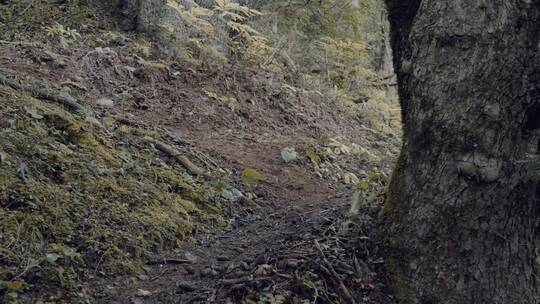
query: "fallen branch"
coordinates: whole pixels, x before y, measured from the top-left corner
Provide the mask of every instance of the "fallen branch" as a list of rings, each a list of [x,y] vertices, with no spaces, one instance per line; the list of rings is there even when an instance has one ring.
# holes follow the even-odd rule
[[[40,45],[37,43],[30,42],[16,41],[12,41],[0,40],[0,44],[8,44],[24,46],[31,46],[35,47]]]
[[[51,100],[64,105],[76,112],[85,113],[85,109],[82,105],[78,103],[76,99],[70,96],[66,95],[55,94],[47,90],[39,88],[30,89],[34,96],[38,98]]]
[[[166,258],[164,259],[152,260],[147,262],[146,264],[148,265],[167,264],[190,264],[194,263],[190,260],[184,259],[170,258]]]
[[[194,175],[209,176],[209,174],[204,170],[200,168],[194,164],[185,156],[180,152],[173,147],[165,143],[147,136],[145,136],[144,139],[155,146],[159,150],[165,153],[174,158],[188,170],[188,172]]]
[[[271,277],[264,277],[254,278],[250,276],[251,277],[247,277],[236,279],[224,279],[220,280],[220,283],[223,285],[228,286],[233,285],[246,283],[250,283],[268,280],[271,280]]]
[[[118,122],[125,125],[133,127],[137,127],[144,126],[144,123],[141,121],[137,121],[118,115],[114,115],[113,118]]]
[[[348,288],[347,288],[338,274],[332,265],[328,260],[325,255],[320,245],[317,240],[315,240],[315,244],[321,258],[326,267],[325,267],[336,280],[342,293],[352,304],[356,304],[356,302]]]

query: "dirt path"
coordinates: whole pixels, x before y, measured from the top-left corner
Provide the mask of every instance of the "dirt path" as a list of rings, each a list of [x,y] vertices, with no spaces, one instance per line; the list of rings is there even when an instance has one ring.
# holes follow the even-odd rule
[[[167,260],[147,267],[146,273],[135,277],[123,277],[111,282],[107,279],[99,283],[94,296],[99,303],[354,303],[352,297],[363,303],[393,303],[386,295],[384,281],[380,274],[381,259],[378,255],[378,240],[367,235],[375,234],[372,221],[379,209],[366,207],[365,222],[358,224],[349,235],[341,235],[340,221],[349,207],[354,190],[339,181],[318,176],[308,158],[301,158],[292,163],[286,163],[281,159],[280,150],[285,147],[294,147],[301,151],[307,147],[318,145],[322,136],[337,136],[365,146],[377,146],[376,139],[357,124],[351,124],[330,105],[309,100],[265,97],[257,81],[246,81],[243,87],[233,89],[222,86],[224,75],[211,79],[195,74],[181,81],[183,87],[171,93],[170,86],[165,86],[147,103],[153,106],[148,110],[130,112],[148,125],[157,125],[167,128],[172,134],[187,141],[216,160],[220,166],[232,171],[232,175],[238,177],[244,168],[254,168],[265,176],[265,181],[254,185],[245,185],[236,180],[236,185],[242,192],[256,194],[255,200],[242,199],[225,207],[233,217],[227,229],[213,236],[199,236],[195,242]],[[356,157],[342,155],[338,162],[344,172],[380,170],[373,163]],[[204,91],[235,92],[238,102],[235,112],[205,97]],[[321,252],[316,245],[316,241],[321,244]],[[253,98],[260,102],[252,103]]]
[[[354,191],[340,183],[322,179],[304,162],[286,163],[279,157],[279,149],[292,141],[307,140],[301,137],[275,137],[269,141],[257,141],[238,134],[231,136],[213,136],[208,132],[176,129],[186,138],[197,141],[201,147],[209,153],[220,157],[223,166],[235,169],[253,167],[265,174],[268,181],[241,189],[258,195],[254,200],[243,199],[239,200],[240,209],[232,203],[234,217],[226,230],[215,235],[198,240],[174,256],[147,267],[146,273],[137,277],[125,277],[114,282],[103,282],[95,296],[100,303],[334,303],[347,298],[348,291],[364,303],[390,303],[382,291],[384,287],[373,270],[379,266],[375,252],[368,252],[374,247],[370,240],[364,242],[370,249],[353,249],[359,244],[358,239],[340,235],[340,219],[349,207]],[[316,248],[316,241],[323,244],[334,260],[333,264],[344,277],[339,279],[332,276]],[[339,280],[345,280],[352,290],[341,290]],[[353,260],[356,256],[364,258],[360,265]],[[314,294],[321,293],[313,300]]]
[[[308,209],[301,209],[290,205],[265,203],[259,212],[255,212],[249,216],[237,218],[230,229],[205,240],[200,240],[176,258],[180,260],[188,260],[186,264],[178,265],[174,262],[152,266],[147,275],[134,282],[119,286],[120,294],[103,301],[111,303],[222,303],[228,301],[234,303],[252,293],[261,293],[265,286],[275,283],[276,279],[289,279],[286,274],[279,273],[283,268],[283,263],[294,263],[288,260],[306,258],[306,248],[319,234],[326,216],[334,216],[336,209],[326,207],[333,204],[345,205],[347,200],[346,195],[316,202]],[[137,289],[149,290],[153,294],[148,297],[137,297]]]

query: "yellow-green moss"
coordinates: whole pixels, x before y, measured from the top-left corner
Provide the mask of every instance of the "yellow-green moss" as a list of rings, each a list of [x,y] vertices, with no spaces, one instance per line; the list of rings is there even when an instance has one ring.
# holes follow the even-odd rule
[[[177,248],[191,236],[195,230],[210,230],[223,223],[219,204],[214,202],[215,192],[211,186],[196,182],[179,167],[166,165],[157,152],[142,140],[136,131],[117,134],[113,129],[106,132],[99,128],[85,123],[83,119],[66,111],[55,105],[36,100],[0,86],[0,150],[3,156],[0,162],[0,297],[5,293],[26,291],[36,285],[58,286],[66,290],[75,290],[86,274],[95,272],[122,273],[140,270],[145,261],[165,251]],[[23,289],[14,291],[5,286],[15,281],[24,283]],[[36,109],[29,113],[28,108]]]

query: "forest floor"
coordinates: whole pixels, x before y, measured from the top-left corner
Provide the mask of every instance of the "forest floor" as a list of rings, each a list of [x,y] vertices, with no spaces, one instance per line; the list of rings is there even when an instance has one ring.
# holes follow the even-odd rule
[[[217,75],[209,79],[203,73],[185,78],[190,80],[180,85],[181,103],[172,107],[169,102],[150,101],[151,109],[138,112],[137,117],[149,125],[156,124],[167,128],[217,160],[220,166],[239,173],[245,168],[254,168],[265,176],[265,181],[252,185],[239,185],[240,191],[254,193],[256,198],[250,202],[240,200],[247,208],[239,212],[231,210],[232,219],[228,228],[214,235],[205,236],[175,255],[163,257],[163,261],[148,267],[144,275],[122,277],[112,282],[106,279],[93,286],[96,298],[105,303],[241,303],[306,303],[307,298],[313,303],[349,302],[347,292],[360,303],[393,303],[385,292],[384,278],[380,276],[383,261],[378,251],[379,242],[375,229],[379,205],[362,205],[363,215],[348,232],[344,232],[341,225],[349,208],[355,190],[340,179],[331,178],[335,171],[322,179],[314,169],[312,162],[306,157],[286,164],[279,151],[286,147],[293,147],[298,151],[321,145],[321,137],[339,138],[349,144],[359,142],[386,158],[374,162],[364,155],[338,155],[333,162],[340,172],[360,172],[361,178],[367,178],[367,173],[383,171],[387,176],[398,141],[383,134],[373,134],[329,105],[319,106],[307,100],[296,99],[292,102],[283,96],[272,98],[252,87],[264,82],[258,79],[250,81],[245,74],[242,79],[231,80],[231,75]],[[201,91],[231,92],[240,103],[234,112],[203,95]],[[326,266],[315,242],[321,246],[326,257],[333,266]],[[328,267],[335,267],[340,277],[334,276]],[[232,88],[225,87],[230,80]],[[342,283],[346,290],[339,290]]]
[[[211,172],[218,172],[220,179],[210,178],[208,184],[225,183],[232,186],[223,195],[226,199],[222,207],[227,224],[213,232],[197,233],[178,250],[162,252],[136,273],[118,275],[95,270],[86,272],[83,286],[90,302],[107,303],[394,303],[385,283],[377,224],[382,192],[400,144],[398,132],[374,129],[362,120],[362,105],[345,108],[325,99],[326,95],[303,90],[271,73],[253,69],[207,70],[187,67],[171,62],[143,59],[133,51],[134,42],[116,32],[98,47],[90,42],[68,50],[55,45],[0,43],[0,75],[24,80],[26,75],[59,90],[68,87],[99,122],[105,124],[109,117],[120,117],[141,129],[159,129],[190,149],[193,163]],[[360,203],[358,213],[352,218],[346,217],[355,193]],[[286,162],[281,154],[284,148],[295,149],[293,160]],[[21,302],[34,302],[29,296],[20,295]],[[55,301],[66,301],[59,295]]]
[[[192,88],[183,83],[180,91],[183,95],[181,104],[173,107],[166,101],[161,104],[155,101],[150,102],[152,109],[139,112],[138,117],[147,124],[160,124],[213,157],[221,166],[239,173],[245,168],[254,168],[265,176],[265,181],[253,185],[239,184],[239,190],[255,194],[255,200],[238,200],[246,209],[231,210],[232,217],[229,225],[224,231],[201,238],[174,255],[166,256],[146,269],[144,275],[119,277],[112,282],[104,278],[91,285],[96,298],[102,303],[327,303],[350,302],[349,295],[359,303],[394,303],[388,295],[381,271],[383,260],[379,253],[376,224],[380,208],[380,198],[370,203],[362,202],[361,214],[347,231],[343,227],[355,190],[340,179],[332,178],[333,172],[323,179],[314,169],[312,162],[304,155],[292,162],[284,162],[279,151],[285,147],[294,147],[298,151],[321,145],[321,137],[339,138],[347,143],[360,142],[384,157],[374,162],[364,155],[337,155],[332,162],[339,172],[359,172],[363,180],[368,179],[368,173],[379,172],[387,176],[398,141],[393,137],[368,131],[330,105],[319,106],[308,100],[295,100],[294,104],[285,97],[270,98],[253,89],[262,80],[237,79],[235,84],[226,74],[209,79],[200,74],[189,77]],[[200,93],[201,89],[234,94],[238,100],[243,101],[235,113],[223,106],[217,106]],[[233,88],[226,88],[227,80],[231,80]],[[249,99],[258,99],[254,104]]]

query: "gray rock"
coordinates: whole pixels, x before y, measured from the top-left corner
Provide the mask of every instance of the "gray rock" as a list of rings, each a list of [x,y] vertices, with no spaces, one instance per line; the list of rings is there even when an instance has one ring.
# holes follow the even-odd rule
[[[184,258],[192,263],[196,263],[198,259],[198,257],[192,253],[188,251],[187,250],[184,254]]]
[[[235,202],[240,200],[240,199],[244,197],[243,193],[237,189],[235,188],[230,188],[228,189],[224,189],[221,194],[221,196],[225,199],[229,201]]]
[[[110,107],[114,106],[114,101],[111,99],[106,98],[102,98],[97,100],[96,99],[96,104],[105,107]]]
[[[288,162],[292,162],[298,159],[298,154],[293,147],[286,147],[281,150],[281,156],[284,161],[288,163]]]
[[[134,294],[138,297],[150,297],[152,294],[153,293],[147,290],[141,289],[137,289],[136,294]]]
[[[178,292],[182,293],[185,292],[192,292],[197,290],[198,288],[193,284],[189,282],[177,282],[177,288]]]

